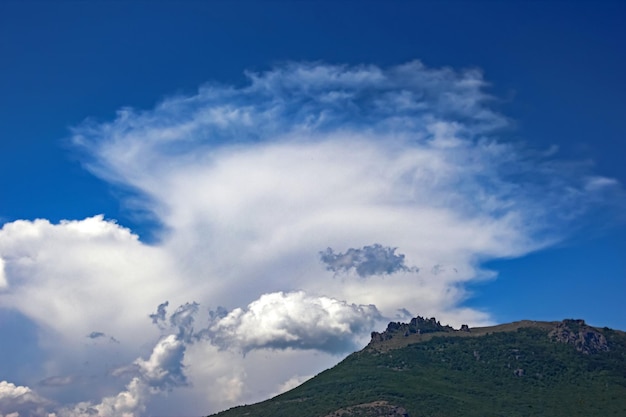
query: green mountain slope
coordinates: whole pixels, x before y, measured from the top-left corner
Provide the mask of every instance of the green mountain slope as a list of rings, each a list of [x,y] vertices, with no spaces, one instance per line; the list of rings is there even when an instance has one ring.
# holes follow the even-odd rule
[[[537,322],[525,321],[491,327],[455,330],[447,326],[442,326],[435,320],[418,317],[407,323],[390,323],[385,333],[372,333],[372,340],[366,348],[349,356],[335,367],[323,372],[300,386],[274,398],[254,405],[238,407],[216,414],[220,417],[383,417],[466,417],[535,416],[558,417],[626,416],[626,333],[606,328],[601,329],[588,326],[581,320],[566,320],[562,322]]]

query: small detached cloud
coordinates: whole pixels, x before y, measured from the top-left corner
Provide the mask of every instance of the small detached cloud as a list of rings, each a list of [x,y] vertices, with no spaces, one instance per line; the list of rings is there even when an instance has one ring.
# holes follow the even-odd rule
[[[458,273],[458,271],[456,268],[440,264],[435,264],[431,269],[431,273],[436,276],[437,275],[448,272]]]
[[[344,253],[335,253],[332,248],[328,248],[324,251],[319,252],[321,261],[326,265],[326,269],[335,273],[355,271],[359,276],[363,278],[375,275],[389,275],[399,271],[408,272],[418,272],[420,268],[414,267],[409,267],[405,265],[405,254],[396,254],[397,248],[387,247],[378,244],[374,244],[370,246],[365,246],[359,249],[351,248]]]
[[[46,378],[40,381],[39,385],[46,387],[56,387],[67,386],[77,381],[77,377],[71,375],[69,376],[54,376]]]
[[[105,338],[108,336],[103,332],[93,331],[94,332],[89,333],[86,337],[93,340]],[[109,342],[119,344],[119,340],[112,336],[108,337]]]
[[[166,301],[165,302],[160,304],[157,308],[157,312],[148,316],[152,319],[153,324],[158,324],[164,321],[167,313],[167,308],[170,302]]]
[[[619,187],[619,183],[616,179],[612,178],[605,177],[599,176],[592,176],[587,179],[585,186],[586,191],[595,191],[608,188],[615,187]]]

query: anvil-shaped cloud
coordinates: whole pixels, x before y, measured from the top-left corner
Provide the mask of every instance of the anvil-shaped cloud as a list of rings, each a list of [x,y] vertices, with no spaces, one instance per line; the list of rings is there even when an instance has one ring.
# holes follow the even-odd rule
[[[24,386],[3,381],[0,414],[22,410],[14,393],[45,380],[71,383],[39,385],[40,394],[21,397],[61,417],[93,413],[104,416],[137,416],[143,413],[201,414],[261,398],[338,360],[334,355],[363,344],[377,323],[401,310],[437,317],[445,323],[478,325],[491,321],[488,313],[463,306],[465,283],[495,275],[480,268],[484,260],[525,255],[562,239],[564,230],[617,184],[612,180],[591,175],[583,165],[554,160],[555,156],[497,138],[508,126],[508,119],[494,111],[479,70],[430,69],[416,61],[390,68],[292,63],[261,73],[249,73],[246,87],[207,84],[194,95],[168,98],[149,111],[123,109],[109,122],[88,121],[73,129],[72,143],[83,152],[87,170],[130,192],[129,206],[159,222],[154,243],[144,243],[131,231],[101,216],[52,224],[45,220],[6,223],[0,232],[0,307],[15,310],[39,327],[40,337],[39,374],[6,376]],[[182,306],[168,317],[167,306]],[[157,394],[169,391],[167,403]],[[82,381],[82,392],[70,381]],[[262,378],[262,390],[252,389]]]

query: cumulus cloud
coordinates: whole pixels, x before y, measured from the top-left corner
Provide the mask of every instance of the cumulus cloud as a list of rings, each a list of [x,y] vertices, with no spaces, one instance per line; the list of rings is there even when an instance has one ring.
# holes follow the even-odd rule
[[[51,402],[39,396],[30,387],[16,385],[10,382],[4,380],[0,382],[0,415],[10,416],[35,417],[47,417],[45,410],[51,403]]]
[[[119,375],[135,374],[125,388],[116,394],[103,397],[99,402],[93,401],[82,401],[70,405],[62,406],[42,397],[26,386],[17,386],[6,381],[0,382],[0,414],[33,417],[139,417],[146,411],[146,403],[152,395],[162,393],[187,384],[187,378],[183,371],[183,361],[186,348],[183,341],[179,340],[175,334],[160,339],[154,347],[148,359],[138,358]],[[60,377],[56,376],[44,379],[40,383],[40,387],[60,387],[72,384],[79,378],[72,376]]]
[[[174,385],[184,385],[185,379],[181,367],[185,347],[198,342],[207,342],[223,349],[232,349],[246,353],[256,349],[315,349],[332,353],[342,353],[356,348],[355,340],[364,334],[368,334],[376,322],[383,319],[375,306],[349,304],[343,301],[326,297],[311,296],[302,291],[286,293],[281,292],[264,294],[244,308],[237,308],[229,312],[221,306],[208,312],[206,325],[197,329],[192,327],[201,306],[195,302],[179,306],[169,318],[169,327],[160,327],[165,332],[174,331],[157,344],[149,361],[139,360],[135,362],[147,375],[154,373],[146,371],[157,367],[149,363],[162,363],[161,358],[168,357],[172,359],[171,366],[159,366],[159,368],[174,370],[166,372],[180,382]],[[163,314],[162,321],[167,320],[167,315]]]
[[[162,390],[184,385],[187,383],[186,377],[183,372],[182,360],[183,360],[185,349],[185,344],[174,335],[169,335],[158,342],[154,348],[152,354],[148,360],[139,359],[135,361],[143,378],[150,386]]]
[[[335,253],[332,248],[327,248],[326,250],[319,253],[321,261],[326,264],[326,269],[335,272],[347,272],[353,270],[361,277],[365,277],[373,275],[388,275],[399,271],[410,272],[418,272],[418,267],[407,267],[404,262],[405,254],[395,254],[397,248],[385,247],[379,244],[375,244],[370,246],[365,246],[360,249],[349,248],[345,253]]]
[[[311,297],[301,292],[285,293],[280,292],[262,295],[259,299],[249,304],[246,309],[238,308],[211,324],[208,329],[211,340],[222,346],[238,346],[244,351],[262,348],[283,349],[287,348],[310,349],[341,353],[354,349],[354,337],[360,334],[368,333],[381,316],[374,305],[356,305],[325,297]]]
[[[115,370],[113,374],[119,376],[134,375],[122,391],[114,395],[103,397],[100,402],[84,401],[72,405],[59,408],[55,411],[55,416],[62,417],[85,417],[89,416],[112,417],[140,417],[146,410],[146,404],[152,396],[170,391],[175,388],[187,385],[187,378],[184,372],[183,362],[186,346],[176,335],[169,335],[160,339],[153,348],[148,359],[138,358],[131,365]]]
[[[122,417],[137,417],[145,411],[146,389],[139,378],[133,378],[124,390],[115,395],[104,397],[100,403],[82,402],[69,406],[60,408],[56,413],[50,415],[50,417],[92,417],[96,416],[101,417],[107,416]]]
[[[466,283],[495,276],[480,266],[484,261],[525,255],[560,241],[587,210],[602,204],[619,185],[613,180],[589,173],[589,166],[557,160],[555,153],[531,151],[522,145],[500,139],[510,122],[493,108],[480,70],[432,69],[416,61],[392,67],[327,65],[316,63],[291,63],[258,73],[247,73],[249,84],[239,87],[209,84],[193,95],[172,97],[147,110],[121,109],[112,121],[88,121],[72,129],[72,143],[84,152],[85,167],[96,175],[133,193],[133,206],[155,218],[161,226],[152,244],[143,243],[132,231],[101,215],[53,224],[44,219],[5,223],[0,232],[0,307],[18,311],[38,326],[44,358],[39,365],[46,373],[35,381],[58,375],[83,375],[102,382],[65,411],[112,416],[153,413],[160,397],[151,394],[180,387],[168,394],[189,405],[188,414],[202,414],[277,391],[291,377],[317,373],[303,364],[327,365],[334,354],[360,346],[378,321],[412,313],[436,318],[453,326],[486,324],[492,321],[487,311],[464,307]],[[71,386],[41,387],[50,398],[75,399]],[[85,343],[85,335],[114,334],[121,343]],[[282,371],[272,381],[260,377],[265,365]],[[253,392],[251,384],[261,381],[265,392]],[[181,307],[168,315],[168,305]]]
[[[100,402],[88,401],[82,401],[72,405],[55,409],[54,417],[81,417],[85,416],[118,417],[137,417],[143,415],[146,409],[146,404],[153,395],[170,391],[175,388],[187,385],[187,378],[184,372],[183,362],[186,348],[184,341],[179,339],[177,335],[171,334],[160,339],[154,346],[148,359],[138,358],[130,365],[115,370],[111,373],[116,376],[131,376],[131,380],[120,393],[102,398]],[[42,381],[42,385],[53,386],[58,386],[73,382],[73,378],[52,377]]]
[[[82,220],[62,221],[57,225],[42,219],[31,221],[21,220],[4,224],[0,232],[0,256],[4,261],[7,274],[8,289],[0,293],[2,307],[16,309],[45,328],[66,339],[78,341],[87,335],[114,334],[122,340],[129,341],[149,332],[145,325],[145,315],[158,301],[164,299],[176,285],[168,280],[154,278],[173,273],[166,253],[158,248],[145,245],[128,229],[99,215]],[[94,334],[94,327],[99,330]]]

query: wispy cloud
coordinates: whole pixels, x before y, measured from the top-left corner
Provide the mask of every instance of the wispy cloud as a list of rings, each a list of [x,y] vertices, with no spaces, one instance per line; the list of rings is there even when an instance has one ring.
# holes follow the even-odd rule
[[[68,385],[72,384],[76,382],[77,378],[73,376],[53,376],[44,379],[40,381],[39,385],[44,386],[50,386],[55,387]]]
[[[107,416],[134,415],[154,411],[160,397],[152,394],[170,390],[180,413],[201,414],[261,395],[250,388],[266,363],[272,365],[274,379],[264,381],[265,395],[276,391],[293,377],[317,372],[309,364],[330,363],[334,355],[363,343],[377,321],[413,312],[456,325],[489,323],[489,313],[465,307],[464,283],[494,275],[480,267],[484,260],[525,255],[561,240],[573,221],[607,198],[607,190],[620,187],[614,180],[593,175],[586,165],[559,161],[554,153],[538,152],[499,138],[510,122],[494,109],[480,70],[429,69],[417,61],[393,67],[328,65],[317,63],[291,63],[260,73],[247,73],[249,83],[242,87],[209,84],[193,95],[168,98],[150,110],[121,109],[113,120],[103,123],[88,121],[73,129],[72,143],[83,151],[87,170],[133,193],[133,206],[149,214],[161,224],[155,243],[145,244],[131,231],[102,216],[53,224],[44,219],[6,223],[0,231],[0,304],[16,310],[37,324],[45,336],[41,347],[49,358],[44,377],[85,373],[106,375],[106,388],[84,393],[88,400],[58,410],[58,416],[92,412]],[[99,334],[115,335],[121,343],[85,343],[85,335],[98,339]],[[71,392],[61,387],[47,387],[50,398],[67,398]],[[169,315],[168,306],[181,306]]]

